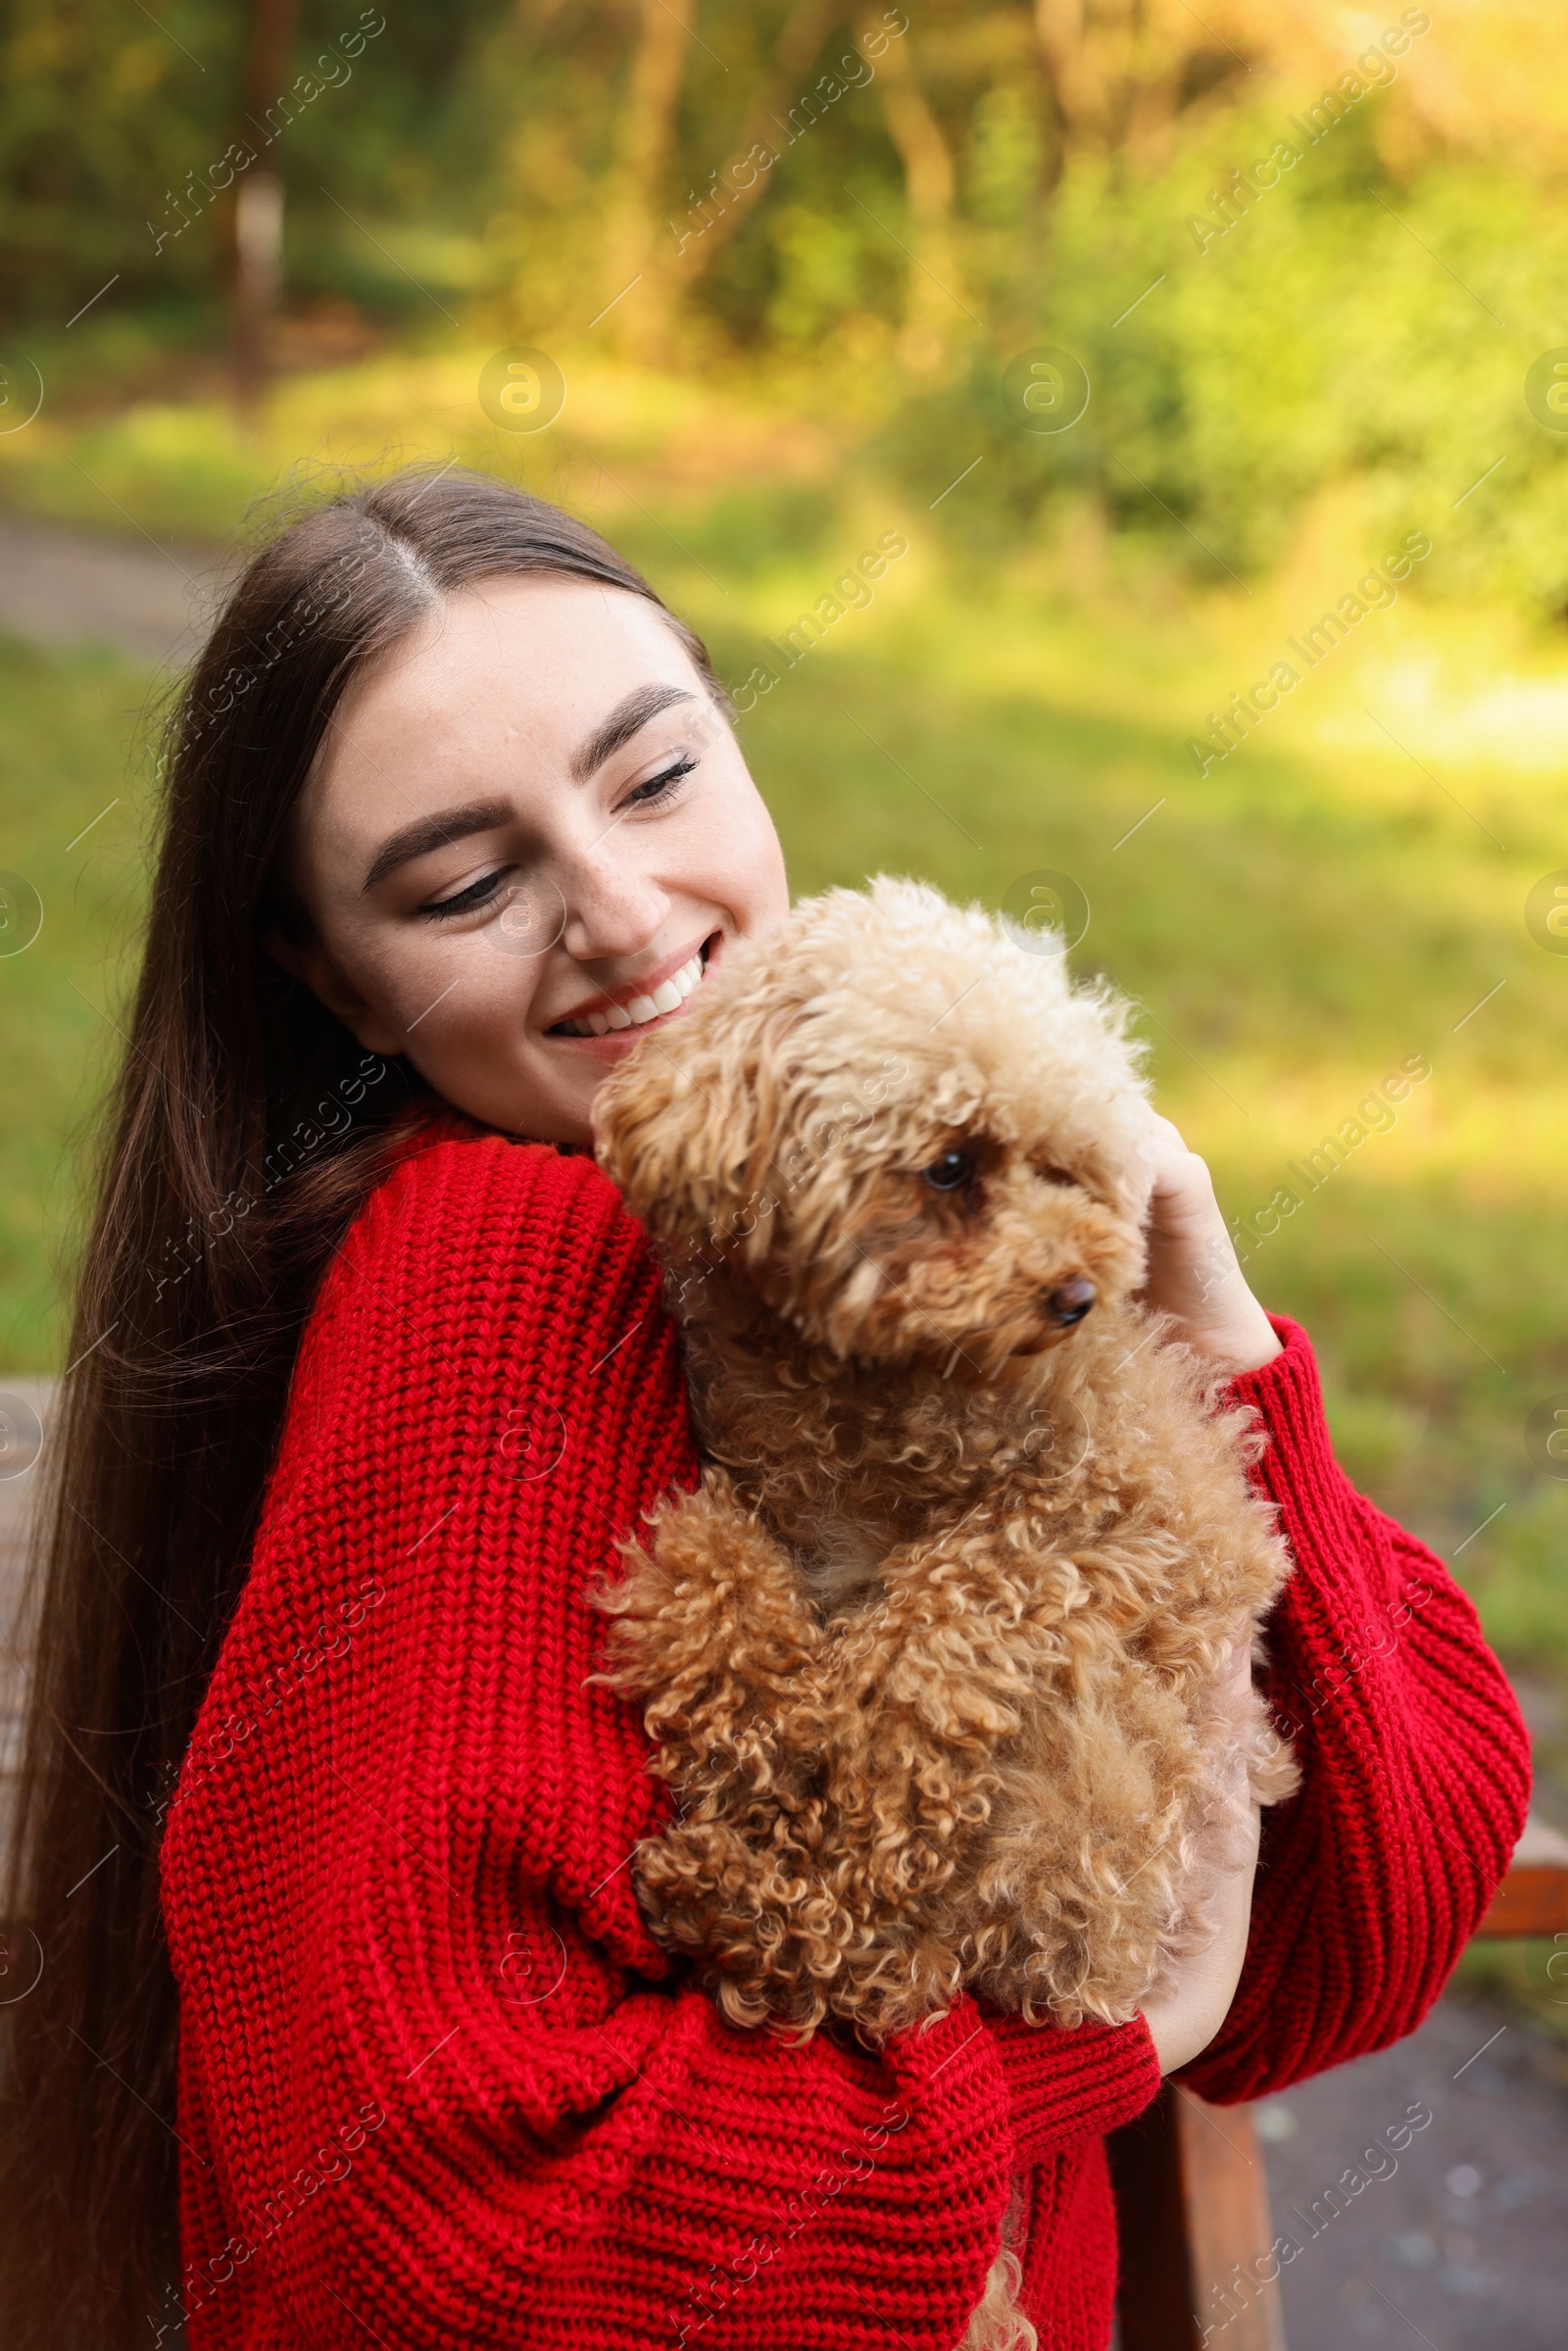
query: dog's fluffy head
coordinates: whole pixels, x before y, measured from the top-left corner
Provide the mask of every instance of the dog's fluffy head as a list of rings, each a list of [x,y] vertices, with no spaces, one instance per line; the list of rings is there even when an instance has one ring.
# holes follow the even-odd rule
[[[981,906],[956,907],[925,884],[879,876],[864,893],[836,889],[804,903],[764,937],[733,945],[678,1021],[651,1035],[609,1078],[595,1104],[596,1154],[681,1281],[680,1311],[701,1315],[705,1271],[720,1266],[814,1345],[853,1361],[936,1363],[961,1379],[996,1380],[1009,1362],[1062,1342],[1080,1319],[1141,1282],[1149,1119],[1139,1047],[1126,1036],[1126,1006],[1103,985],[1073,985],[1058,942],[1047,935],[1020,945]]]

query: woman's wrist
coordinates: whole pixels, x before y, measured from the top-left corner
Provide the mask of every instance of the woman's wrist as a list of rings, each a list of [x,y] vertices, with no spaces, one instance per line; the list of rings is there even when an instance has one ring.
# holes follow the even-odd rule
[[[1163,2076],[1193,2062],[1214,2040],[1229,2015],[1246,1957],[1260,1833],[1260,1807],[1248,1795],[1232,1818],[1227,1851],[1209,1865],[1211,1874],[1203,1890],[1210,1931],[1202,1947],[1170,1965],[1159,1986],[1144,2004],[1143,2012]]]
[[[1199,1351],[1208,1356],[1230,1378],[1262,1368],[1284,1349],[1264,1307],[1247,1286],[1238,1264],[1229,1279],[1236,1286],[1225,1315],[1197,1321],[1185,1317],[1181,1336]]]

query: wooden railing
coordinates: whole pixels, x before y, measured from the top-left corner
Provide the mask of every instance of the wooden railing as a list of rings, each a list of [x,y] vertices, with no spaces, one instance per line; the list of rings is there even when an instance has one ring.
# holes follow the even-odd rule
[[[1240,2277],[1249,2283],[1224,2327],[1224,2351],[1286,2351],[1282,2302],[1269,2255],[1274,2236],[1262,2152],[1248,2105],[1215,2107],[1170,2082],[1152,2109],[1109,2140],[1121,2251],[1118,2324],[1121,2351],[1201,2351],[1205,2329],[1198,2312],[1213,2303],[1213,2290]],[[1568,1934],[1568,1841],[1532,1818],[1478,1936],[1518,1938]]]

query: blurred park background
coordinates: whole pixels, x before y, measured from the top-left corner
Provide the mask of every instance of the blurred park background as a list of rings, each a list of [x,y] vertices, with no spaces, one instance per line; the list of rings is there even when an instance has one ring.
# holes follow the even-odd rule
[[[1453,1561],[1528,1698],[1561,1827],[1568,1655],[1568,1250],[1562,1200],[1568,884],[1568,60],[1553,0],[1435,0],[1431,10],[1234,0],[922,0],[848,14],[827,0],[9,0],[0,13],[0,550],[10,635],[0,642],[0,866],[9,874],[0,1091],[0,1373],[58,1370],[77,1141],[90,1130],[133,964],[159,720],[226,550],[336,476],[429,456],[489,467],[582,512],[633,556],[711,642],[801,891],[893,867],[995,903],[1044,871],[1088,917],[1076,955],[1141,1000],[1165,1107],[1213,1165],[1262,1297],[1312,1329],[1350,1473]],[[1549,2025],[1566,2016],[1536,1950],[1511,1957],[1516,1991]],[[858,560],[892,535],[907,550],[871,578]]]

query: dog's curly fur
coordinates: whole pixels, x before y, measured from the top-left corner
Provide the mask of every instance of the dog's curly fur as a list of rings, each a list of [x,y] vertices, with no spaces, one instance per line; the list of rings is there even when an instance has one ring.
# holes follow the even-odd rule
[[[980,907],[955,908],[926,886],[885,878],[799,905],[781,930],[732,948],[677,1022],[653,1034],[609,1079],[595,1107],[597,1153],[655,1242],[683,1340],[703,1479],[624,1545],[629,1573],[593,1596],[612,1617],[605,1683],[645,1698],[653,1768],[678,1797],[675,1818],[636,1858],[638,1894],[659,1939],[693,1956],[729,2019],[802,2037],[837,2018],[874,2047],[893,2030],[942,2015],[963,1987],[1037,2021],[1128,2020],[1170,1959],[1203,1934],[1201,1869],[1250,1796],[1275,1802],[1295,1788],[1295,1764],[1227,1661],[1279,1591],[1287,1556],[1244,1472],[1257,1445],[1246,1412],[1213,1410],[1212,1376],[1139,1303],[1150,1113],[1124,1005],[1103,986],[1073,986],[1054,939],[1015,940]],[[1033,2340],[1009,2292],[1002,2253],[967,2339],[972,2348]]]

